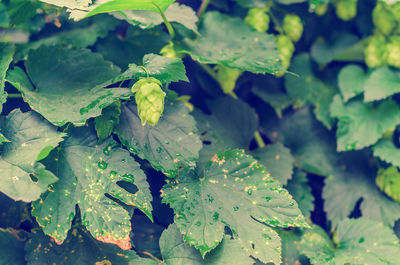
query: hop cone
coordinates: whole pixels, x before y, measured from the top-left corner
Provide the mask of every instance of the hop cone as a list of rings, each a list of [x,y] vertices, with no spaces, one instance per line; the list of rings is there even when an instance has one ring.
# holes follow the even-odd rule
[[[181,58],[183,57],[182,54],[177,53],[172,42],[171,42],[165,46],[160,50],[160,54],[164,56],[165,57],[176,59],[177,58]]]
[[[301,37],[303,33],[303,25],[299,16],[295,15],[287,15],[284,17],[283,24],[283,29],[287,36],[289,36],[292,41],[297,42]]]
[[[365,59],[365,61],[368,67],[372,68],[381,66],[385,64],[387,55],[386,48],[386,41],[384,37],[380,35],[378,35],[370,37],[368,44],[364,51]]]
[[[280,59],[281,57],[282,64],[286,69],[290,67],[292,56],[295,50],[295,47],[292,41],[288,36],[284,35],[278,35],[276,38],[277,48],[280,53]],[[283,76],[285,73],[285,71],[280,71],[278,72],[277,72],[276,76],[279,77]]]
[[[386,44],[387,64],[395,67],[400,68],[400,37],[398,36],[396,37],[392,37],[389,43]]]
[[[225,94],[231,94],[235,87],[237,79],[239,78],[242,73],[242,71],[235,69],[234,69],[219,65],[218,65],[213,69],[217,72],[216,73],[217,80]]]
[[[373,22],[378,31],[386,35],[390,35],[396,27],[396,19],[392,12],[391,12],[390,8],[391,7],[386,4],[381,2],[379,2],[375,7],[372,13],[372,16]]]
[[[357,0],[340,0],[336,2],[336,15],[343,20],[346,21],[353,19],[356,16],[357,12]]]
[[[143,126],[147,124],[154,126],[157,124],[164,110],[164,105],[166,93],[161,89],[161,82],[154,78],[146,78],[138,80],[132,88],[132,91],[136,92],[135,96],[135,100],[137,105],[138,110],[138,114],[141,120]]]
[[[244,20],[246,24],[247,24],[256,30],[260,32],[265,32],[269,29],[270,17],[266,13],[266,9],[264,8],[251,8],[253,9],[249,9],[248,13]]]

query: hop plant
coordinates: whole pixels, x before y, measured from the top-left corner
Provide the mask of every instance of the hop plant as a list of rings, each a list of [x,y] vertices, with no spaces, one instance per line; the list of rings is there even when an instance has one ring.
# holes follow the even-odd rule
[[[400,175],[397,168],[393,166],[390,167],[386,169],[380,169],[376,178],[376,183],[379,188],[386,194],[393,199],[398,202],[400,202]]]
[[[248,13],[244,20],[246,24],[247,24],[256,30],[260,32],[265,32],[269,29],[270,19],[269,15],[265,12],[269,11],[265,8],[251,8],[253,9],[249,9]]]
[[[154,78],[143,78],[136,82],[132,88],[132,92],[136,92],[135,97],[136,105],[137,103],[138,114],[141,120],[143,126],[147,124],[154,126],[158,123],[159,119],[162,115],[164,110],[164,106],[166,93],[161,89],[161,82]]]
[[[364,51],[365,59],[365,61],[368,67],[372,68],[374,67],[378,67],[384,65],[386,62],[387,53],[386,42],[385,38],[381,35],[376,35],[370,37],[367,45]]]
[[[346,21],[353,19],[356,16],[357,12],[357,1],[359,0],[339,0],[335,2],[336,11],[336,15],[343,20]]]
[[[316,15],[321,16],[325,15],[328,9],[328,4],[326,3],[322,4],[317,5],[313,10]]]
[[[283,24],[283,29],[287,36],[289,36],[292,41],[296,42],[301,38],[304,29],[300,17],[296,15],[287,15],[284,17]]]
[[[390,42],[386,44],[386,52],[387,56],[386,57],[387,61],[386,61],[388,65],[395,67],[400,68],[400,36],[396,36],[391,38]]]
[[[382,2],[378,2],[374,9],[372,13],[372,16],[373,22],[377,30],[385,35],[390,35],[396,27],[396,20],[395,16],[390,9],[391,8],[387,4]]]
[[[233,91],[235,87],[237,79],[239,78],[242,73],[240,70],[226,67],[221,65],[215,65],[214,69],[216,73],[217,80],[225,94],[233,95]]]
[[[176,52],[173,42],[170,42],[170,43],[166,45],[160,50],[160,54],[164,56],[165,57],[176,59],[177,58],[181,58],[183,57],[182,54]]]

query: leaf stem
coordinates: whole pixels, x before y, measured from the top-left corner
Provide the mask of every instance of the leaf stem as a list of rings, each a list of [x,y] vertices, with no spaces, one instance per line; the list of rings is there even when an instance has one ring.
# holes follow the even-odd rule
[[[266,146],[264,141],[263,140],[261,135],[258,130],[254,133],[254,135],[255,139],[259,148],[262,148]]]
[[[200,18],[207,8],[210,2],[210,0],[202,0],[201,6],[200,7],[197,13],[197,16]]]
[[[163,261],[154,256],[150,253],[146,251],[142,251],[141,254],[143,254],[149,257],[159,263],[161,264],[165,263]]]
[[[173,38],[174,40],[175,35],[175,31],[173,27],[166,17],[165,14],[157,4],[153,3],[159,11],[159,13],[161,16],[163,20],[165,25],[166,25],[168,32],[172,40]]]
[[[8,93],[7,97],[10,98],[22,98],[22,95],[19,93]]]

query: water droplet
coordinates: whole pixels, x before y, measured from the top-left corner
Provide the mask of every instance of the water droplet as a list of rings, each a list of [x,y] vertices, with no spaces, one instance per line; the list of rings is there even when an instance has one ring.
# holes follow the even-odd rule
[[[219,217],[219,213],[215,212],[214,211],[213,217],[213,221],[218,221]]]
[[[249,196],[252,195],[253,191],[252,189],[248,189],[248,191],[247,192]]]
[[[210,203],[212,203],[214,200],[214,198],[210,195],[208,194],[207,196]]]
[[[133,175],[129,174],[125,174],[121,176],[122,180],[131,182],[135,180],[134,179]]]
[[[111,171],[110,174],[110,178],[113,179],[116,177],[117,173],[116,171]]]
[[[162,149],[161,147],[158,147],[156,150],[157,153],[161,153]]]
[[[197,226],[201,226],[201,222],[199,221],[198,221],[194,224]]]
[[[108,149],[104,149],[103,152],[106,156],[109,156],[110,155],[110,151]]]
[[[359,243],[363,243],[365,241],[363,237],[362,236],[359,240]]]
[[[268,240],[271,240],[271,237],[267,234],[263,234],[263,237]]]
[[[105,170],[107,168],[108,164],[104,161],[99,161],[98,163],[98,167],[103,170]]]
[[[234,211],[238,211],[239,209],[239,207],[238,206],[234,206],[233,209]]]
[[[290,202],[289,205],[290,206],[294,206],[294,202]]]
[[[165,142],[165,144],[169,144],[169,141],[165,140],[164,144]]]
[[[267,202],[271,201],[272,197],[265,197],[265,198]]]
[[[126,161],[126,159],[122,159],[121,162],[125,163]]]

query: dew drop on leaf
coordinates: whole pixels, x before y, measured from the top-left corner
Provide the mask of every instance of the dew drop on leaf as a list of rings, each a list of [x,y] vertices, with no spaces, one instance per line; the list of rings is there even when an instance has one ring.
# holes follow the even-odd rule
[[[162,148],[160,147],[159,146],[156,150],[157,153],[161,153],[162,152]]]
[[[265,197],[265,198],[267,202],[271,201],[272,197]]]
[[[107,168],[108,164],[104,161],[99,161],[98,163],[98,167],[103,170],[105,170]]]
[[[234,206],[233,209],[234,211],[238,211],[239,209],[239,207],[238,206]]]

